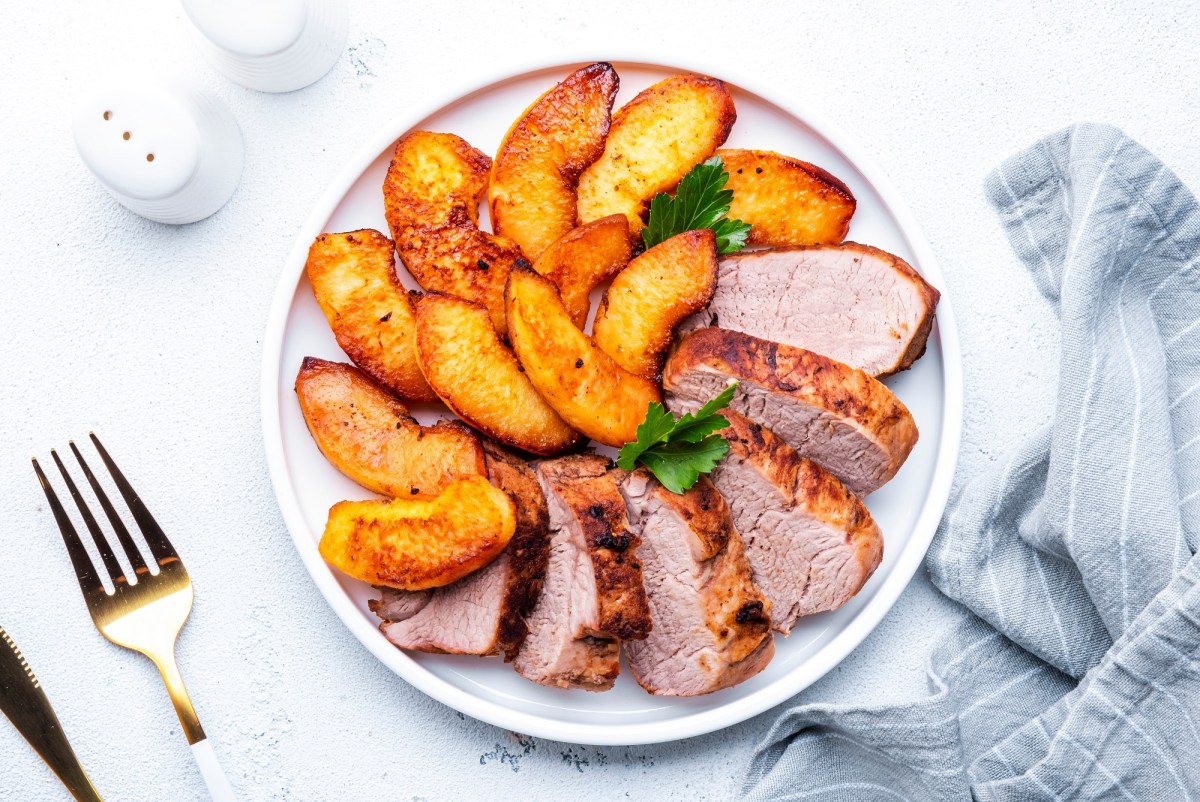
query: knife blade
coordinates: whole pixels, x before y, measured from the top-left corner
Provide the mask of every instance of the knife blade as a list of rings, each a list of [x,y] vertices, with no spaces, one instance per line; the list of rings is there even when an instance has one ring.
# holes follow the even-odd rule
[[[84,802],[102,802],[101,798],[82,767],[63,732],[59,721],[38,681],[11,637],[0,627],[0,709],[55,773],[75,799]]]

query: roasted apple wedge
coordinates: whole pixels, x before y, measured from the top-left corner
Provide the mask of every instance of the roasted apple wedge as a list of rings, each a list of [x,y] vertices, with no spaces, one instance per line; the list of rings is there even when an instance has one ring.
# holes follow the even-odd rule
[[[503,344],[492,325],[487,309],[480,305],[447,295],[429,293],[416,302],[418,356],[424,375],[439,397],[464,421],[504,444],[539,455],[554,455],[569,449],[581,440],[581,435],[565,422],[539,394],[510,349]]]
[[[325,315],[339,345],[349,358],[381,385],[404,398],[415,401],[430,401],[436,398],[422,376],[416,361],[414,316],[410,296],[396,278],[393,242],[378,231],[366,229],[345,233],[325,233],[318,236],[309,249],[306,271],[317,301]]]
[[[728,217],[751,225],[747,243],[753,245],[782,246],[799,246],[840,243],[844,240],[857,204],[853,194],[843,182],[817,166],[770,151],[756,150],[724,149],[717,152],[730,176],[726,188],[734,193]]]
[[[503,293],[508,271],[513,263],[524,257],[516,242],[478,229],[478,207],[487,188],[491,159],[456,135],[416,130],[399,140],[384,182],[385,215],[401,260],[423,289],[451,294],[487,306],[498,331],[504,332]]]
[[[580,174],[602,154],[610,123],[611,110],[619,87],[618,75],[610,63],[596,63],[578,70],[537,99],[514,124],[503,140],[494,163],[488,192],[492,222],[495,232],[516,242],[529,259],[537,260],[549,245],[576,226],[576,187]]]
[[[489,564],[503,551],[515,533],[515,507],[509,495],[491,485],[486,477],[471,477],[453,482],[432,499],[397,498],[392,500],[344,501],[332,506],[318,549],[325,560],[343,573],[374,585],[415,591],[447,585]]]
[[[435,496],[451,481],[471,475],[486,475],[483,447],[477,435],[459,422],[441,421],[430,427],[421,426],[408,412],[404,405],[351,365],[306,356],[297,375],[295,388],[303,416],[319,449],[338,470],[367,489],[389,497]]]
[[[709,228],[681,233],[654,246],[636,258],[614,278],[601,303],[592,328],[595,343],[625,370],[651,380],[657,379],[675,328],[683,320],[706,306],[712,298],[717,282],[717,257],[713,232]]]
[[[612,215],[575,228],[549,246],[533,266],[534,270],[554,282],[574,324],[583,330],[590,308],[590,294],[597,286],[611,279],[629,263],[632,253],[632,243],[624,215]]]
[[[581,175],[577,189],[578,222],[588,222],[616,213],[625,214],[633,234],[643,228],[642,214],[653,195],[672,189],[694,165],[710,157],[725,141],[736,118],[733,100],[725,84],[717,79],[693,74],[682,74],[666,79],[644,90],[614,114],[603,154]]]
[[[644,419],[649,404],[661,400],[659,385],[623,369],[574,324],[553,283],[530,269],[518,265],[511,271],[506,292],[506,306],[513,348],[532,384],[545,400],[571,426],[600,443],[616,447],[635,439],[637,426]]]

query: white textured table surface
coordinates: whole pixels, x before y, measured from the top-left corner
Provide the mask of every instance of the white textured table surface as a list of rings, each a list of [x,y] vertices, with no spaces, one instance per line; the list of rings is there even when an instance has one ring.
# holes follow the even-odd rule
[[[911,206],[941,260],[962,331],[968,409],[959,480],[981,470],[1050,413],[1057,343],[1053,318],[1012,258],[980,189],[992,165],[1045,132],[1082,119],[1116,123],[1159,155],[1192,187],[1200,186],[1200,151],[1195,148],[1200,14],[1186,3],[1014,4],[992,10],[975,3],[802,4],[608,3],[581,12],[562,2],[405,4],[384,0],[353,0],[349,48],[331,74],[307,90],[279,97],[233,86],[206,64],[188,39],[176,3],[134,0],[124,3],[19,3],[8,9],[0,61],[5,79],[0,159],[0,315],[8,377],[0,386],[0,621],[31,660],[84,764],[109,799],[202,799],[203,788],[158,678],[148,661],[104,642],[87,617],[63,547],[27,461],[96,428],[183,554],[196,584],[197,604],[178,649],[200,715],[235,787],[245,799],[732,799],[749,753],[775,717],[770,712],[723,733],[654,747],[588,748],[530,739],[464,718],[407,687],[353,640],[314,589],[285,532],[266,474],[258,413],[261,335],[282,259],[314,199],[362,140],[405,109],[528,63],[631,56],[660,62],[703,59],[772,78],[782,89],[804,97],[873,153]],[[91,179],[76,157],[67,127],[73,96],[101,66],[192,75],[226,99],[243,127],[247,154],[242,184],[229,205],[211,219],[181,229],[151,224],[123,210]],[[908,699],[924,693],[924,657],[954,611],[920,575],[876,632],[841,666],[798,698],[860,702]],[[0,721],[0,800],[66,799],[61,787],[10,726]]]

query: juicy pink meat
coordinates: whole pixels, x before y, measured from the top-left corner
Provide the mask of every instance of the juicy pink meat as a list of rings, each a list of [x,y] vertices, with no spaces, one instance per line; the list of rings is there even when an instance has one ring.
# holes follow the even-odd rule
[[[632,556],[639,541],[629,529],[624,503],[616,486],[618,473],[609,470],[608,459],[592,454],[582,454],[541,462],[536,470],[550,509],[550,553],[543,591],[528,620],[529,632],[513,664],[520,675],[541,684],[598,691],[611,688],[619,672],[619,640],[644,638],[650,630],[650,618],[640,566]]]
[[[486,441],[485,456],[490,482],[511,496],[517,509],[517,528],[511,542],[494,562],[449,585],[431,590],[412,592],[384,588],[380,599],[371,602],[371,609],[382,619],[381,630],[398,647],[418,651],[481,655],[504,654],[506,660],[512,660],[527,633],[526,617],[538,597],[549,554],[549,520],[545,499],[532,469],[522,459]]]
[[[750,336],[739,332],[714,327],[695,330],[680,339],[662,371],[667,406],[676,412],[693,411],[722,391],[732,379],[739,384],[729,408],[767,426],[802,454],[833,473],[855,492],[864,495],[879,488],[896,474],[917,442],[918,430],[910,412],[886,386],[862,371],[807,350]]]
[[[746,553],[756,582],[771,603],[773,628],[787,635],[800,617],[838,608],[858,592],[881,563],[883,548],[883,537],[863,503],[832,475],[802,456],[767,429],[734,412],[724,412],[731,426],[721,432],[730,443],[730,452],[711,474],[712,481],[730,501],[734,521],[746,542]]]
[[[770,631],[770,606],[753,580],[741,538],[732,523],[728,506],[716,488],[703,478],[682,496],[668,492],[642,468],[625,479],[622,488],[634,527],[640,532],[642,542],[636,554],[644,566],[645,582],[654,626],[646,640],[626,642],[624,646],[632,673],[645,690],[657,695],[696,696],[736,685],[763,670],[775,652]]]
[[[684,331],[701,326],[714,325],[813,351],[876,376],[908,369],[924,352],[940,294],[903,260],[879,249],[854,243],[834,245],[748,251],[724,257],[719,264],[717,288],[710,306],[684,323]]]

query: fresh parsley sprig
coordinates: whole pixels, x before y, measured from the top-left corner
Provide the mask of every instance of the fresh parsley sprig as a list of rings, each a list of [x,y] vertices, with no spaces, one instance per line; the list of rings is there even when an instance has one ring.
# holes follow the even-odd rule
[[[744,249],[751,226],[743,221],[726,218],[733,199],[733,190],[724,189],[729,177],[720,157],[715,156],[694,167],[680,182],[673,198],[665,193],[657,194],[650,202],[648,221],[642,232],[643,242],[649,248],[671,237],[686,231],[708,228],[715,233],[717,250],[721,255]]]
[[[713,433],[729,426],[728,420],[717,412],[729,405],[738,384],[732,383],[695,413],[687,413],[677,418],[660,403],[650,403],[644,421],[636,429],[637,440],[625,444],[620,450],[617,463],[623,470],[633,470],[638,462],[646,466],[667,489],[674,493],[682,493],[694,485],[702,473],[709,473],[730,449],[726,438]]]

